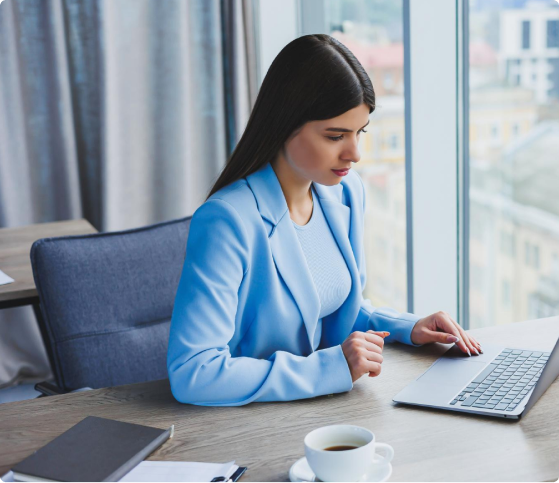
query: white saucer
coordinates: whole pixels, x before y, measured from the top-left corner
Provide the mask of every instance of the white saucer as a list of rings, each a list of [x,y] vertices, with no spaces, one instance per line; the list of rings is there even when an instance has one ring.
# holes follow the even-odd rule
[[[290,481],[295,482],[313,482],[318,481],[315,475],[308,464],[306,457],[303,457],[295,462],[290,469],[289,476]],[[388,480],[392,473],[392,467],[391,463],[373,465],[369,470],[359,481],[362,482],[383,482]],[[376,453],[373,462],[380,462],[384,460],[384,458]]]

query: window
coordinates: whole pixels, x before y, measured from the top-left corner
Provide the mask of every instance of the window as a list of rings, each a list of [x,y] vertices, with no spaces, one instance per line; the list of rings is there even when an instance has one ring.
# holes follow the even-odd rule
[[[539,246],[534,246],[533,249],[533,268],[537,270],[539,270],[540,266],[540,255]]]
[[[540,267],[540,250],[539,246],[533,244],[526,240],[525,245],[525,265],[538,271]]]
[[[559,307],[559,289],[549,289],[551,276],[559,278],[559,261],[557,275],[552,275],[552,259],[548,264],[546,254],[559,253],[559,204],[555,189],[559,184],[559,165],[557,158],[559,147],[559,55],[550,55],[548,49],[557,42],[559,8],[556,2],[540,2],[537,10],[526,1],[510,2],[469,1],[469,103],[467,107],[470,127],[469,152],[469,213],[468,306],[470,329],[502,323],[529,319]],[[489,126],[486,130],[476,129],[477,138],[470,137],[474,126]],[[536,34],[541,36],[541,49],[536,42]],[[530,49],[529,59],[523,60],[526,49]],[[497,143],[499,131],[501,125],[501,143]]]
[[[547,48],[559,48],[559,20],[547,20]]]
[[[522,21],[522,48],[525,49],[530,49],[530,21]]]
[[[509,79],[512,84],[517,86],[520,85],[521,79],[521,59],[510,58],[506,60],[507,64],[507,74],[506,78]]]

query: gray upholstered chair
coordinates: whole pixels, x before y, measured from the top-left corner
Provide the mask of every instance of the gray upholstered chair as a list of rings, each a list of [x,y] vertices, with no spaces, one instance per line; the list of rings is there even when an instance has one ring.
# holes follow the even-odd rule
[[[191,216],[140,228],[123,231],[39,239],[33,244],[30,252],[33,274],[40,301],[39,323],[59,392],[67,392],[83,387],[98,388],[167,378],[166,357],[173,305],[183,266]]]

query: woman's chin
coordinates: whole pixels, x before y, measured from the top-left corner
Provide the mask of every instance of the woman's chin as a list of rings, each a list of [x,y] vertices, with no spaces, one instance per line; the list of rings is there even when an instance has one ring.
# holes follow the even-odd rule
[[[324,183],[329,186],[333,186],[338,184],[342,181],[343,177],[338,176],[334,174],[333,176],[329,177],[328,182],[329,183]]]

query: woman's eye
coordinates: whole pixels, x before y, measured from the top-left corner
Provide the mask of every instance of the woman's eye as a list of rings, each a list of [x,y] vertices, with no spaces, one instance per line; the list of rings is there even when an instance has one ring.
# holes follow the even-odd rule
[[[333,141],[341,141],[343,139],[343,135],[341,135],[337,137],[334,137],[326,136]],[[368,131],[362,130],[358,131],[358,133],[359,135],[361,131],[362,132],[366,133]]]

